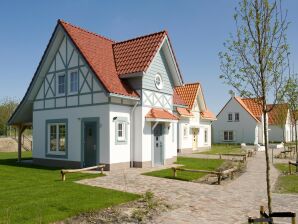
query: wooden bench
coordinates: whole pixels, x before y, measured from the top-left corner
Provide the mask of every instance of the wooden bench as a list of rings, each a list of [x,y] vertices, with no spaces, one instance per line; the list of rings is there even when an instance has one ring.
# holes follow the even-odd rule
[[[222,156],[229,156],[236,157],[240,157],[242,158],[238,161],[245,163],[243,162],[246,162],[247,158],[247,154],[245,154],[237,153],[239,154],[235,153],[226,153],[224,154],[219,154],[219,158],[222,159]]]
[[[100,170],[101,174],[103,174],[103,170],[105,166],[105,165],[100,164],[95,166],[89,167],[78,169],[62,169],[61,172],[62,181],[65,181],[66,178],[66,174],[69,173],[74,173],[78,172],[87,171],[91,170],[98,169]]]
[[[296,224],[296,213],[290,212],[274,212],[267,214],[266,214],[264,206],[260,206],[260,218],[255,218],[249,217],[248,219],[248,223],[252,223],[254,224],[259,223],[263,224],[267,223],[270,224],[274,223],[273,217],[274,218],[291,218],[291,224]]]
[[[217,181],[220,186],[222,177],[226,176],[227,174],[232,179],[234,178],[234,174],[237,170],[237,168],[236,167],[226,170],[218,172],[217,171],[199,170],[195,170],[182,168],[176,167],[172,167],[174,177],[178,176],[177,175],[177,171],[182,171],[189,172],[200,173],[213,174],[217,176],[218,181]]]

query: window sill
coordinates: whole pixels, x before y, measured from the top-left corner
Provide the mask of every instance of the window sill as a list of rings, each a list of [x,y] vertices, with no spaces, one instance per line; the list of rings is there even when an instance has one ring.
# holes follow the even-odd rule
[[[46,155],[46,157],[61,158],[67,158],[67,153],[65,152],[47,152]]]

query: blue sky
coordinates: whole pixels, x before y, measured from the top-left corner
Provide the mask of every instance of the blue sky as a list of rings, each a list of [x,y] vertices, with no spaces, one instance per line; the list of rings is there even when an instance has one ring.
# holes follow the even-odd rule
[[[111,1],[81,0],[56,0],[40,1],[32,0],[20,1],[11,0],[1,1],[0,14],[0,57],[1,67],[0,98],[8,96],[20,99],[23,97],[40,60],[47,43],[59,18],[92,31],[99,33],[112,39],[118,41],[166,29],[169,33],[174,50],[185,82],[194,82],[198,81],[202,83],[208,107],[216,114],[229,98],[228,92],[231,88],[227,86],[218,78],[220,73],[219,66],[218,52],[223,49],[223,42],[235,28],[233,21],[234,8],[238,1],[234,0],[189,0],[185,1],[171,0],[127,0]],[[291,49],[291,56],[293,64],[298,71],[298,1],[290,0],[284,0],[284,7],[289,10],[288,18],[291,23],[288,33],[288,39]]]

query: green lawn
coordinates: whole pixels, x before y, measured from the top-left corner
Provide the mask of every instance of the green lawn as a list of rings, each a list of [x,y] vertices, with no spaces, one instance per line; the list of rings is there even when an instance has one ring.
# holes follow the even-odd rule
[[[280,193],[298,193],[298,174],[293,174],[295,175],[280,175],[277,182],[276,187],[275,189]],[[275,166],[279,171],[284,172],[288,172],[288,164],[275,164]],[[293,166],[292,170],[296,169]]]
[[[86,178],[92,178],[100,176],[93,174],[82,174],[76,173],[67,175],[66,181],[62,183],[61,179],[59,169],[52,169],[30,165],[17,165],[16,160],[17,153],[0,153],[0,223],[47,223],[59,220],[87,211],[92,211],[111,206],[137,199],[138,195],[101,188],[93,187],[74,183],[74,181]],[[23,157],[30,158],[32,153],[24,152]]]
[[[203,152],[197,152],[200,154],[213,154],[211,155],[219,154],[236,153],[245,153],[245,150],[242,150],[240,147],[240,145],[236,145],[220,144],[215,144],[213,145],[212,145],[211,149]]]
[[[183,165],[183,168],[191,169],[204,170],[211,170],[209,171],[215,170],[221,166],[224,161],[225,160],[213,159],[202,159],[196,158],[178,157],[176,163],[179,164]],[[144,173],[144,175],[159,177],[173,179],[181,180],[186,181],[190,181],[198,179],[206,175],[207,174],[199,173],[185,172],[181,171],[177,171],[177,177],[173,177],[173,173],[172,169],[164,169],[162,170],[154,171],[152,172]]]

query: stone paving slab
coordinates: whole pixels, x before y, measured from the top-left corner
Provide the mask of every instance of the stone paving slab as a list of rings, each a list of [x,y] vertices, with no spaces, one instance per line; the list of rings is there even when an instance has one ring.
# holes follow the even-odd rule
[[[141,173],[150,171],[156,169],[129,169],[122,171],[112,171],[107,173],[107,176],[93,179],[81,180],[79,183],[125,191],[135,193],[144,193],[148,190],[152,191],[156,195],[164,199],[173,206],[173,209],[155,218],[151,223],[198,223],[202,224],[207,223],[223,223],[234,224],[238,223],[242,224],[247,222],[247,216],[258,216],[259,206],[266,205],[265,161],[264,152],[258,152],[256,156],[248,159],[247,172],[236,179],[224,185],[209,185],[155,177],[140,175]],[[290,211],[298,213],[298,195],[282,194],[273,194],[273,210],[278,211]],[[271,167],[271,180],[273,186],[279,174],[275,168]]]

